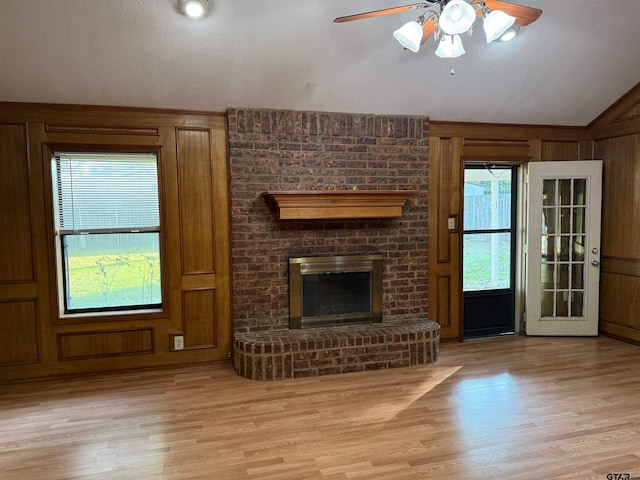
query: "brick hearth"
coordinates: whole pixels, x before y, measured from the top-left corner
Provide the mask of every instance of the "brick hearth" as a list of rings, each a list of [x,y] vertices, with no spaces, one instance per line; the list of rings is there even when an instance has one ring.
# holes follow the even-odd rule
[[[439,353],[439,324],[429,320],[402,320],[375,324],[353,325],[291,330],[274,330],[262,333],[236,333],[234,344],[234,368],[239,375],[255,380],[273,380],[382,369],[428,364],[437,361]]]

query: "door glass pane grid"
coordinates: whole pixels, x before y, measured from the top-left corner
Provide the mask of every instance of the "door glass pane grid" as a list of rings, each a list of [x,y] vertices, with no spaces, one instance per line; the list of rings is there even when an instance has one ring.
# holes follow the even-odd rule
[[[541,317],[583,317],[583,300],[585,265],[584,252],[585,248],[586,216],[586,179],[580,178],[571,179],[547,179],[543,181],[541,244]]]

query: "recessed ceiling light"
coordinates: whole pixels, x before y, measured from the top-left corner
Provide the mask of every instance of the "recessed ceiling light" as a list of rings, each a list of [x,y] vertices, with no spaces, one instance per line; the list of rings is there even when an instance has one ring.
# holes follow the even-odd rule
[[[183,13],[190,18],[194,19],[198,19],[203,17],[207,11],[209,6],[209,0],[180,0],[180,7]]]

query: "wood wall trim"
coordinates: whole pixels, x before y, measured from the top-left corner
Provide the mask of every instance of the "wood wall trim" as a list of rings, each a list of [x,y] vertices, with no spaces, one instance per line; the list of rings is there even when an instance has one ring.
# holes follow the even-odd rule
[[[95,106],[0,102],[0,121],[33,123],[77,126],[81,124],[87,126],[138,128],[176,127],[215,128],[226,132],[226,114],[222,112],[203,112],[131,107]]]
[[[575,161],[581,159],[580,150],[581,141],[577,141],[555,140],[551,141],[545,140],[541,140],[541,158],[545,158],[548,161]]]
[[[0,284],[0,301],[11,300],[18,300],[26,298],[37,298],[37,283],[33,282],[16,282],[14,283]]]
[[[0,109],[31,113],[35,115],[40,115],[44,114],[49,115],[59,113],[69,112],[73,114],[84,113],[92,113],[96,111],[111,112],[118,114],[123,114],[142,113],[148,115],[165,115],[190,116],[195,115],[208,117],[213,116],[223,118],[227,117],[225,112],[215,111],[187,110],[145,107],[123,106],[95,105],[58,104],[31,102],[0,102]]]
[[[141,128],[135,127],[103,126],[69,125],[57,125],[45,124],[45,131],[48,133],[62,133],[85,134],[118,135],[134,135],[159,136],[159,129],[153,127]]]
[[[216,290],[213,288],[199,288],[190,290],[183,290],[182,295],[183,320],[185,343],[185,350],[196,349],[208,349],[217,347],[216,297]]]
[[[602,140],[633,135],[640,132],[640,118],[636,118],[636,119],[614,123],[590,130],[590,138],[594,140]]]
[[[429,202],[429,279],[430,317],[441,323],[441,339],[461,340],[461,304],[458,297],[461,276],[458,272],[461,264],[460,224],[461,220],[460,210],[462,177],[462,138],[444,137],[430,137],[429,164],[429,190],[432,201]],[[456,224],[453,229],[449,229],[448,221],[452,217]]]
[[[443,138],[437,140],[438,144],[435,148],[439,162],[436,167],[431,169],[430,176],[436,179],[435,188],[429,190],[436,195],[437,201],[432,203],[435,210],[435,215],[430,215],[429,218],[434,223],[437,237],[436,250],[436,263],[449,263],[451,259],[451,248],[447,223],[450,212],[449,196],[447,186],[452,184],[451,171],[453,159],[453,155],[452,151],[453,145],[451,138]]]
[[[40,330],[40,320],[38,302],[37,298],[27,298],[15,300],[0,300],[0,366],[12,366],[34,364],[40,363],[41,359]]]
[[[215,247],[214,237],[215,223],[214,194],[215,182],[212,165],[211,144],[211,133],[209,129],[199,129],[178,127],[176,131],[176,154],[178,170],[178,190],[180,219],[182,274],[196,274],[215,273]]]
[[[617,123],[616,121],[624,118],[626,113],[632,109],[640,102],[640,82],[629,90],[620,98],[597,117],[587,126],[588,130],[593,131],[597,131],[613,123]]]
[[[636,344],[640,345],[640,329],[618,324],[601,319],[599,326],[599,330],[601,334]]]
[[[599,117],[589,124],[588,129],[589,138],[596,140],[601,140],[640,133],[640,83],[638,83],[614,104],[602,113]]]
[[[437,306],[437,316],[436,321],[443,327],[451,327],[451,305],[450,305],[452,296],[451,287],[451,275],[436,275],[436,284],[435,295]]]
[[[635,337],[640,338],[640,331],[637,313],[640,309],[640,276],[633,276],[617,273],[609,273],[603,271],[601,275],[600,288],[600,328],[605,332],[620,335],[623,330],[630,339]],[[635,335],[630,335],[631,331],[636,331]]]
[[[614,257],[602,256],[601,259],[601,272],[640,277],[640,259],[634,259]]]
[[[481,160],[487,163],[495,162],[524,163],[529,161],[530,147],[502,145],[495,145],[485,146],[473,145],[464,147],[462,161],[476,161]]]
[[[154,328],[140,328],[109,331],[105,330],[62,333],[57,334],[58,350],[58,357],[60,361],[66,361],[128,355],[154,354]]]
[[[473,123],[457,122],[435,121],[431,120],[430,125],[430,136],[441,137],[455,137],[492,140],[501,139],[511,142],[515,140],[528,141],[535,139],[573,140],[578,141],[587,138],[586,127],[575,126],[543,126],[529,125]]]
[[[466,147],[478,146],[483,147],[517,147],[528,148],[530,145],[530,139],[484,139],[464,137],[463,142],[463,146]]]
[[[32,193],[30,171],[30,158],[28,148],[28,126],[24,123],[0,123],[0,203],[3,207],[0,211],[0,223],[2,227],[2,233],[0,237],[0,284],[7,284],[29,282],[35,281],[35,257],[32,245],[33,241],[33,234],[31,198]]]
[[[640,83],[589,125],[589,134],[593,141],[595,156],[603,160],[602,249],[600,287],[600,333],[640,344],[640,319],[638,313],[640,306],[640,207],[639,199],[640,189],[637,179],[640,172]]]

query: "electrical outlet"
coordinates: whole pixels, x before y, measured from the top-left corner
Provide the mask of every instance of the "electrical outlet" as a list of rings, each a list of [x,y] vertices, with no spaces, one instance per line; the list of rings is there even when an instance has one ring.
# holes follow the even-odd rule
[[[184,337],[182,336],[174,336],[173,338],[174,346],[173,344],[174,350],[180,350],[184,349]]]
[[[455,230],[456,226],[455,225],[455,217],[449,217],[448,220],[448,229],[451,230]]]

